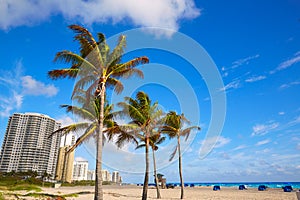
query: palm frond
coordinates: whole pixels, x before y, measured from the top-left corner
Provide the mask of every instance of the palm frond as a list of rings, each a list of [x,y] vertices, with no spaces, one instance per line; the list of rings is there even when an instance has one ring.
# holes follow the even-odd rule
[[[71,132],[81,131],[82,130],[86,128],[87,126],[88,128],[89,123],[85,122],[80,122],[82,123],[77,123],[66,126],[59,129],[51,133],[48,137],[49,138],[53,136],[55,134],[61,133],[65,135]]]
[[[54,80],[61,78],[70,78],[72,79],[76,78],[77,75],[79,71],[79,69],[75,69],[69,68],[70,69],[65,69],[53,70],[49,71],[48,74],[49,77]]]
[[[96,129],[97,131],[97,126],[90,126],[90,128],[86,129],[85,133],[77,139],[75,143],[67,152],[68,153],[74,151],[76,147],[77,147],[94,133],[95,133]]]
[[[87,89],[84,87],[88,86],[88,87],[87,91],[91,93],[92,93],[92,91],[96,86],[97,88],[98,82],[98,81],[94,75],[91,75],[83,77],[76,82],[72,93],[72,99],[73,97],[78,92],[76,91],[81,91],[80,92],[85,89]],[[86,94],[88,94],[87,92]]]
[[[136,58],[135,58],[125,63],[111,66],[109,66],[109,72],[113,75],[111,76],[118,77],[128,78],[131,77],[132,75],[136,75],[139,77],[143,78],[143,72],[140,70],[135,68],[136,66],[149,63],[149,61],[148,57],[144,56]]]
[[[122,112],[119,113],[121,114],[130,116],[130,118],[136,121],[140,121],[142,123],[146,122],[146,118],[141,114],[143,113],[140,113],[140,110],[132,105],[124,102],[120,102],[119,104],[118,102],[118,106],[122,108]]]
[[[80,44],[80,49],[81,55],[85,58],[87,57],[92,61],[90,62],[96,65],[94,66],[98,66],[103,67],[104,65],[100,51],[97,43],[92,35],[88,30],[81,26],[77,25],[70,25],[69,28],[73,30],[76,34],[74,37],[74,40],[77,40]]]
[[[90,121],[95,121],[96,116],[92,113],[94,111],[92,107],[90,110],[88,110],[80,107],[69,105],[62,105],[59,107],[64,108],[66,108],[66,112],[71,112],[76,115],[80,116],[81,118],[86,119]]]
[[[138,141],[136,140],[135,133],[133,132],[123,132],[123,133],[118,135],[117,139],[116,144],[118,147],[118,148],[122,148],[125,143],[132,142],[136,144],[137,145],[138,145]]]
[[[120,35],[119,38],[118,43],[112,52],[109,56],[109,59],[107,61],[106,66],[113,66],[119,63],[120,63],[122,55],[124,51],[124,49],[126,46],[126,37],[124,35]]]
[[[143,148],[147,145],[143,144],[139,144],[141,145],[136,146],[135,150],[136,148],[136,150],[142,148]]]
[[[180,132],[180,136],[185,136],[185,140],[187,140],[189,136],[191,131],[194,129],[200,130],[202,129],[198,126],[193,126],[189,127],[185,129]]]
[[[115,78],[110,77],[106,80],[108,81],[106,82],[108,87],[111,88],[113,88],[116,93],[119,94],[123,91],[124,87],[121,81]]]
[[[176,146],[173,151],[171,155],[170,156],[169,161],[172,161],[176,154],[177,150],[178,147]]]

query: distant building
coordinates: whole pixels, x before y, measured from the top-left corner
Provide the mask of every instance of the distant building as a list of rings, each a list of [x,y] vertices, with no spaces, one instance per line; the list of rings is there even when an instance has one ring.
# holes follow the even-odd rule
[[[112,181],[112,177],[109,171],[107,170],[103,170],[101,171],[102,173],[102,180],[105,181]]]
[[[64,182],[71,182],[73,177],[73,172],[74,154],[75,152],[74,151],[70,152],[67,154],[67,152],[71,146],[75,144],[75,137],[72,133],[69,138],[71,137],[71,140],[67,142],[67,138],[66,136],[62,137],[62,141],[61,146],[59,149],[59,154],[58,158],[56,171],[56,175],[55,179]]]
[[[78,160],[78,159],[74,161],[73,170],[73,178],[72,178],[74,181],[87,180],[88,165],[88,161],[84,160]]]
[[[59,134],[55,134],[50,136],[54,131],[60,128],[61,124],[49,117],[49,116],[37,113],[14,113],[9,119],[0,155],[0,172],[9,172],[14,171],[18,172],[27,171],[36,171],[40,176],[45,172],[52,175],[53,179],[55,175],[59,147],[61,135]]]
[[[112,182],[117,183],[122,183],[122,179],[121,176],[120,176],[118,171],[114,171],[112,174]]]
[[[88,170],[87,173],[87,180],[95,180],[96,177],[95,170]]]

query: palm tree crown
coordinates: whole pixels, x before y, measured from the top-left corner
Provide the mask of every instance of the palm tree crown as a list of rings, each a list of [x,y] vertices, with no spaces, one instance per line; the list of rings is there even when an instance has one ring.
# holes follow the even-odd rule
[[[167,134],[170,138],[172,138],[176,137],[177,139],[177,145],[170,157],[170,161],[173,159],[176,154],[177,150],[178,151],[179,171],[180,180],[181,184],[181,199],[185,198],[184,197],[184,185],[182,173],[181,149],[180,146],[180,136],[184,136],[187,141],[191,131],[194,129],[200,130],[200,127],[196,126],[186,127],[188,128],[183,128],[185,124],[189,124],[190,123],[185,117],[183,114],[180,115],[173,111],[170,111],[167,115],[165,119],[165,123],[163,127],[162,127],[160,131]]]

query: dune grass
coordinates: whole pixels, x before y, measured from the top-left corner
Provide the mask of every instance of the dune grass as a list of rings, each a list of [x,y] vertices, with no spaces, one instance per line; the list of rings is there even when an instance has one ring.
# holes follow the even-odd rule
[[[30,191],[41,192],[42,190],[41,188],[35,185],[29,184],[23,184],[21,185],[17,185],[8,187],[8,190],[11,191],[21,191],[19,190]]]

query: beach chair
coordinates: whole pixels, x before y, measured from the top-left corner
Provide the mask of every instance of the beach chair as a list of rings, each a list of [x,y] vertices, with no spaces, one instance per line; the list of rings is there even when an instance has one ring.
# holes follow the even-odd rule
[[[245,185],[239,185],[239,190],[245,190],[246,189]]]
[[[213,191],[216,191],[221,190],[220,186],[217,185],[213,187]]]
[[[266,190],[266,186],[264,185],[259,185],[258,187],[258,191],[265,191]]]
[[[283,188],[284,192],[289,192],[293,191],[292,186],[284,186]]]

